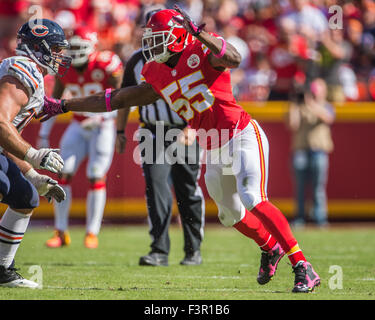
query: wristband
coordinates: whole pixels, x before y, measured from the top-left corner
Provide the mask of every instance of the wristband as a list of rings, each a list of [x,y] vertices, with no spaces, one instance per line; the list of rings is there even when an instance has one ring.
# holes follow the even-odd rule
[[[226,41],[224,39],[220,38],[221,41],[222,39],[222,46],[221,51],[217,54],[213,54],[214,56],[218,58],[222,58],[225,53],[226,49]]]
[[[29,180],[32,180],[38,176],[39,176],[39,173],[35,170],[33,168],[29,169],[25,174],[24,172],[24,176]]]
[[[125,134],[125,130],[117,130],[116,133],[119,134]]]
[[[37,150],[31,146],[30,146],[27,151],[25,155],[23,160],[25,160],[25,161],[30,163],[31,159],[35,158],[36,154],[37,154],[38,150]]]
[[[105,91],[105,98],[106,108],[107,112],[108,112],[112,111],[111,104],[111,93],[112,89],[111,88],[107,88]]]

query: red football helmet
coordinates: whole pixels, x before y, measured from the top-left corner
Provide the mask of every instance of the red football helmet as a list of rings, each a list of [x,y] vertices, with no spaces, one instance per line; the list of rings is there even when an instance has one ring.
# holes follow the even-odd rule
[[[187,44],[192,41],[192,36],[178,23],[172,18],[176,16],[182,17],[176,10],[165,9],[167,10],[161,10],[153,14],[146,25],[142,40],[142,50],[147,62],[154,61],[158,63],[164,63],[174,54],[183,51]]]
[[[98,41],[97,38],[97,33],[88,27],[86,26],[78,26],[74,31],[72,36],[69,40],[70,48],[67,52],[72,58],[72,62],[71,64],[75,67],[80,66],[84,64],[88,61],[90,55],[95,52],[95,48]]]

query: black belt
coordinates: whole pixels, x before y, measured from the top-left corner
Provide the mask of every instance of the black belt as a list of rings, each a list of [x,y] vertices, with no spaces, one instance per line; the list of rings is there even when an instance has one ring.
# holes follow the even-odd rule
[[[164,132],[168,131],[170,129],[178,129],[183,130],[186,126],[186,124],[178,125],[168,125],[164,124]],[[143,123],[141,123],[141,126],[146,129],[148,129],[153,132],[157,132],[156,131],[157,126],[155,125]]]

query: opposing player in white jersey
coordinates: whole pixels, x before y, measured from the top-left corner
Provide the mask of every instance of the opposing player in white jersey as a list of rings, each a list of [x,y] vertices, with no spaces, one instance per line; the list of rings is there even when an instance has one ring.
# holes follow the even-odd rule
[[[63,168],[63,161],[55,149],[42,148],[38,150],[34,148],[22,138],[20,134],[22,130],[41,109],[43,105],[44,89],[44,77],[47,73],[58,74],[63,67],[69,67],[71,59],[58,53],[69,46],[61,27],[54,22],[44,18],[39,21],[29,21],[20,28],[17,35],[17,55],[3,60],[0,67],[0,201],[8,206],[0,221],[0,286],[15,287],[26,287],[35,288],[39,284],[25,279],[14,270],[14,257],[26,230],[33,210],[39,205],[39,195],[61,201],[65,198],[65,193],[55,180],[46,175],[39,174],[35,169],[44,169],[57,174]]]
[[[55,204],[55,234],[46,243],[47,247],[55,248],[70,244],[71,240],[68,231],[68,218],[72,200],[71,181],[83,160],[88,156],[88,162],[86,170],[86,174],[90,182],[90,188],[87,194],[86,213],[86,232],[84,244],[87,248],[96,248],[98,244],[98,234],[100,230],[106,199],[106,174],[110,167],[114,153],[115,133],[114,120],[116,113],[75,113],[72,122],[65,131],[60,143],[61,155],[65,163],[59,181],[67,195],[67,200]],[[108,87],[114,88],[119,87],[122,77],[122,63],[119,57],[111,51],[96,51],[96,33],[88,27],[80,26],[75,29],[72,36],[69,40],[70,46],[68,53],[72,58],[72,66],[63,78],[57,78],[53,93],[54,97],[59,98],[66,92],[74,97],[83,97],[103,90]],[[55,117],[41,125],[39,136],[39,146],[49,146],[49,136]]]

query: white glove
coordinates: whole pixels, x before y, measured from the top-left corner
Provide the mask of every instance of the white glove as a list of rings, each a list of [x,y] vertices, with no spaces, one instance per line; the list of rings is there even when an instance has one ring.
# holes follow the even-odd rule
[[[54,173],[59,173],[62,169],[64,165],[64,161],[58,153],[59,149],[54,149],[44,148],[37,150],[32,147],[30,147],[27,152],[25,156],[24,160],[31,164],[35,169],[44,169],[50,171]]]
[[[49,148],[50,146],[49,141],[49,137],[47,136],[39,136],[36,143],[38,149],[45,148]]]
[[[83,129],[88,130],[92,130],[100,126],[101,124],[103,119],[102,116],[91,116],[81,122],[80,125]]]
[[[48,202],[51,202],[53,197],[58,203],[66,199],[66,195],[64,190],[57,184],[59,183],[46,175],[41,175],[33,169],[31,169],[23,175],[34,185],[38,192],[39,196],[45,196],[48,200]]]

